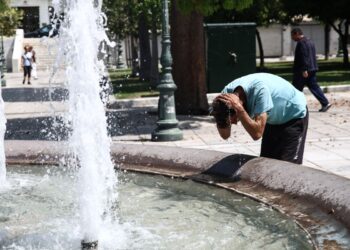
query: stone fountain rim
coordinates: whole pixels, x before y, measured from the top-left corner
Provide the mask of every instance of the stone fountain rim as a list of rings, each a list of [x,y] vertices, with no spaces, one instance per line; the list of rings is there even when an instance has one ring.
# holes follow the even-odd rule
[[[268,205],[291,218],[308,234],[314,245],[315,249],[318,249],[315,237],[312,233],[312,228],[322,225],[322,221],[310,212],[316,209],[341,223],[350,230],[350,198],[345,191],[350,190],[350,180],[346,178],[304,166],[276,160],[239,154],[232,154],[214,151],[197,149],[187,149],[178,147],[111,143],[111,153],[116,167],[120,169],[175,177],[186,178],[227,189],[246,196]],[[7,164],[59,164],[67,154],[67,144],[63,142],[10,140],[5,142],[5,149]]]

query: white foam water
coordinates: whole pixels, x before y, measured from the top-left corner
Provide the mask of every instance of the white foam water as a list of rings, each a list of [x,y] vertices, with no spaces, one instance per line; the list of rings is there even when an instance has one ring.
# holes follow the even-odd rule
[[[101,227],[111,219],[110,208],[117,195],[112,189],[116,183],[116,177],[110,155],[110,139],[107,133],[107,120],[103,103],[100,97],[100,89],[99,82],[104,69],[104,64],[98,57],[100,44],[106,37],[101,18],[101,3],[95,0],[62,0],[53,2],[55,10],[62,10],[65,14],[65,19],[60,29],[60,50],[65,56],[67,85],[69,92],[69,120],[72,130],[70,138],[70,148],[79,169],[78,174],[80,231],[83,241],[88,242],[96,241],[106,236],[101,234]]]

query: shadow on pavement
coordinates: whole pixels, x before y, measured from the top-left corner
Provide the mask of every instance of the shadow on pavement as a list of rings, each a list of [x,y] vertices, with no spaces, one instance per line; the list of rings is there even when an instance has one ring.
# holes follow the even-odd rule
[[[26,118],[8,119],[6,126],[5,140],[53,140],[51,141],[67,140],[68,136],[68,130],[64,124],[62,117],[39,117],[37,118]]]
[[[53,117],[45,116],[47,117],[17,118],[7,120],[7,128],[5,136],[5,140],[51,140],[55,141],[68,139],[70,129],[68,123],[64,122],[64,118],[59,116]],[[156,124],[158,117],[152,108],[147,109],[143,108],[133,108],[135,109],[119,110],[111,110],[107,112],[107,117],[108,131],[109,135],[113,137],[117,136],[128,135],[151,134],[157,126]],[[200,128],[201,126],[199,121],[208,120],[204,117],[197,117],[179,116],[179,127],[183,130]],[[92,115],[90,119],[94,119]]]
[[[63,101],[68,99],[68,90],[63,88],[7,88],[3,88],[2,91],[2,96],[4,101],[7,102],[38,102],[51,101]],[[51,95],[51,100],[50,97],[50,93]]]

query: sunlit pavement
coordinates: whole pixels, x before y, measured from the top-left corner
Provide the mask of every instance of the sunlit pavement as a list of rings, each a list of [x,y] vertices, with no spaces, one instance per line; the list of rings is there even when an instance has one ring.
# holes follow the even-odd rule
[[[151,142],[151,134],[156,127],[157,116],[156,107],[158,98],[144,98],[124,101],[111,100],[111,104],[107,110],[110,134],[114,142],[134,144],[171,146],[189,148],[207,149],[232,153],[238,153],[258,156],[260,151],[260,141],[253,141],[245,131],[241,125],[232,127],[232,135],[230,139],[224,140],[219,137],[211,117],[205,116],[177,116],[180,128],[183,132],[184,139],[180,141],[168,142]],[[329,88],[326,95],[333,105],[326,113],[318,112],[320,105],[312,95],[306,93],[310,114],[309,127],[305,149],[304,160],[304,165],[330,172],[349,178],[350,177],[350,90],[347,86],[340,89]],[[50,82],[57,92],[51,103],[47,97],[49,77],[49,72],[38,72],[39,80],[32,80],[32,85],[22,85],[21,74],[6,74],[7,86],[3,88],[3,95],[5,102],[5,111],[8,122],[8,134],[7,139],[19,139],[23,136],[27,139],[41,138],[40,131],[49,130],[46,118],[54,116],[60,116],[66,112],[67,106],[64,98],[60,97],[64,89],[63,78],[57,77]],[[23,132],[16,134],[17,129]],[[213,98],[214,95],[210,95],[209,100]],[[33,96],[28,97],[28,93]]]

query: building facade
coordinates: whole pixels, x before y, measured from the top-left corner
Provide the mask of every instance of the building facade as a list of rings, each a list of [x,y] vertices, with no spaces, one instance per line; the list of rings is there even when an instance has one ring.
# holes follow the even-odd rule
[[[15,7],[23,11],[24,12],[24,16],[22,24],[19,28],[24,30],[24,33],[34,31],[41,27],[46,25],[50,23],[49,14],[49,7],[51,6],[52,2],[51,0],[11,0],[10,3],[10,7]]]
[[[289,25],[287,26],[279,24],[273,24],[267,27],[259,27],[258,29],[260,33],[265,57],[284,57],[293,56],[296,44],[291,38],[291,31],[293,27]],[[326,50],[325,45],[325,34],[324,25],[317,22],[309,22],[302,22],[299,27],[303,30],[304,35],[312,40],[315,44],[316,49],[316,53],[320,55],[324,55]],[[339,45],[338,37],[339,37],[335,30],[331,28],[329,36],[329,55],[334,56],[337,54]],[[258,57],[259,55],[258,44],[256,47],[256,53]]]

